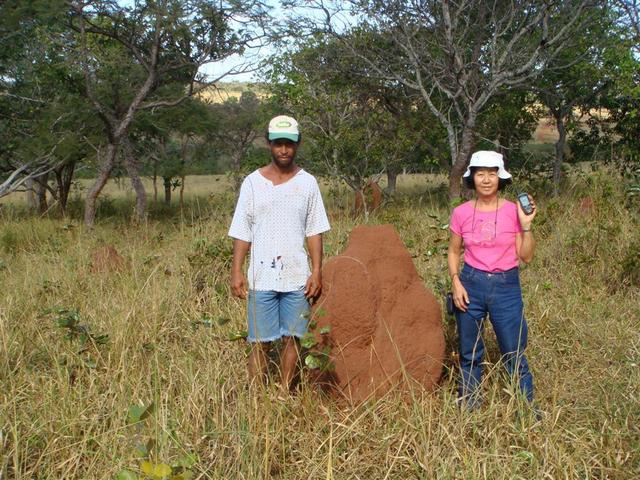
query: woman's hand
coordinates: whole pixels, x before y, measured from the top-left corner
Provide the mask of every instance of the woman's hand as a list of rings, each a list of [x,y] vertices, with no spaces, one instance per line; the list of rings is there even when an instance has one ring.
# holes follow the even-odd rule
[[[523,231],[516,236],[516,251],[520,260],[528,264],[533,260],[535,248],[535,240],[531,230],[531,226],[537,212],[535,202],[529,194],[528,197],[533,209],[532,213],[528,215],[525,214],[519,202],[516,202],[518,210],[518,216],[521,227]]]
[[[531,228],[532,222],[536,215],[537,211],[535,202],[532,196],[528,194],[528,197],[533,209],[532,214],[526,215],[521,206],[519,202],[516,202],[518,211],[518,216],[520,224],[523,230],[527,230]]]
[[[469,297],[467,292],[456,274],[452,282],[452,290],[453,300],[456,307],[463,312],[467,312],[467,307],[469,303]]]

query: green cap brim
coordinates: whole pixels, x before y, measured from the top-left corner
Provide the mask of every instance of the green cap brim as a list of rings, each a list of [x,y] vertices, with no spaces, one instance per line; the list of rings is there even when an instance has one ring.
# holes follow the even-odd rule
[[[269,133],[268,136],[269,141],[271,141],[279,139],[286,139],[291,141],[295,143],[297,143],[299,139],[299,134],[285,133]]]

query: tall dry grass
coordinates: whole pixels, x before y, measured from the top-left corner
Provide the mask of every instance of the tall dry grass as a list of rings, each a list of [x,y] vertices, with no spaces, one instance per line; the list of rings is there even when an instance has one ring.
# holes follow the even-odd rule
[[[227,341],[229,334],[244,327],[244,305],[229,296],[227,282],[231,243],[225,237],[233,206],[233,194],[221,188],[211,196],[190,197],[185,211],[153,209],[148,224],[137,227],[126,220],[132,210],[128,203],[113,196],[94,233],[84,232],[77,221],[30,217],[5,205],[0,215],[0,479],[99,479],[141,475],[140,444],[148,446],[150,466],[183,464],[183,478],[220,479],[427,479],[636,478],[640,476],[640,289],[627,281],[624,262],[640,239],[637,220],[627,208],[621,182],[605,172],[574,176],[560,199],[537,198],[541,211],[536,222],[537,257],[521,274],[531,337],[528,353],[536,384],[536,401],[544,414],[541,422],[531,417],[513,394],[496,363],[499,353],[491,330],[487,330],[488,354],[484,384],[485,408],[468,415],[455,407],[455,364],[449,360],[441,386],[433,395],[414,390],[408,397],[395,392],[355,408],[337,404],[303,384],[298,395],[283,400],[272,386],[254,391],[247,388],[244,343]],[[395,224],[427,286],[437,293],[446,290],[446,248],[449,208],[440,189],[424,180],[400,179],[401,194],[368,222]],[[325,195],[334,228],[324,239],[329,256],[342,250],[349,232],[359,221],[348,217],[350,199],[344,189],[327,187]],[[126,261],[124,270],[91,274],[91,252],[103,244],[113,244]],[[91,334],[81,354],[80,337],[65,339],[66,330],[55,323],[62,314],[44,312],[46,308],[76,310]],[[448,350],[454,351],[455,332],[451,319],[444,319]],[[92,343],[101,333],[110,335],[106,344]],[[139,405],[138,415],[129,410]]]

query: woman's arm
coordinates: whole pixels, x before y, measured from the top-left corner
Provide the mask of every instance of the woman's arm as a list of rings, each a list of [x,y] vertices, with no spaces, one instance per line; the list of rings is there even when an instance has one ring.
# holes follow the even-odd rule
[[[466,311],[469,300],[468,294],[461,282],[459,276],[459,272],[463,241],[462,237],[452,232],[451,231],[448,250],[448,263],[449,273],[452,280],[452,291],[454,303],[459,310]]]

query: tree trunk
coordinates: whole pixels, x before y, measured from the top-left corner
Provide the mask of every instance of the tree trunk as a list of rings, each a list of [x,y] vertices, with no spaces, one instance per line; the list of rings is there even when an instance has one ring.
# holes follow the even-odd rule
[[[165,205],[170,205],[171,203],[172,186],[171,181],[171,177],[163,177],[163,183],[164,187],[165,197],[164,201]]]
[[[123,140],[123,149],[125,165],[131,181],[132,186],[136,194],[136,220],[139,222],[144,222],[146,215],[147,198],[144,186],[139,174],[139,167],[129,140],[128,138]]]
[[[46,213],[48,209],[47,198],[47,186],[49,174],[48,173],[35,178],[35,192],[37,203],[38,209],[38,213],[42,215]]]
[[[241,166],[241,162],[242,154],[239,150],[231,154],[232,178],[233,186],[236,192],[239,192],[243,179],[240,172]]]
[[[95,222],[97,197],[104,187],[113,169],[118,146],[116,143],[110,142],[107,147],[107,151],[98,176],[88,192],[85,201],[84,223],[87,228],[92,229]]]
[[[35,184],[33,178],[26,179],[25,186],[26,189],[25,194],[25,198],[27,206],[29,210],[34,210],[36,207]]]
[[[181,175],[180,180],[179,200],[179,204],[181,211],[184,207],[184,193],[185,179],[185,175]]]
[[[157,179],[157,162],[158,164],[157,158],[153,158],[153,174],[152,178],[153,192],[153,199],[154,205],[157,205],[158,196]]]
[[[452,156],[455,160],[451,169],[449,178],[450,182],[449,186],[450,196],[452,200],[460,197],[461,193],[461,180],[462,176],[466,170],[473,146],[474,140],[474,125],[468,125],[463,128],[459,148],[456,153],[452,151]]]
[[[400,172],[393,168],[389,168],[391,169],[387,169],[387,187],[386,189],[389,194],[393,194],[396,192],[397,182],[397,178]]]
[[[558,131],[559,137],[555,145],[555,156],[553,168],[553,196],[557,196],[559,195],[563,161],[564,161],[564,152],[566,144],[566,129],[563,112],[559,111],[552,112],[553,113]]]
[[[180,179],[179,204],[181,211],[184,207],[184,196],[185,176],[185,172],[187,157],[189,138],[189,134],[183,135],[181,150],[181,158]]]
[[[66,214],[69,194],[76,164],[75,160],[70,162],[66,163],[58,169],[54,170],[56,178],[58,195],[58,199],[60,207],[60,212],[64,217]]]

